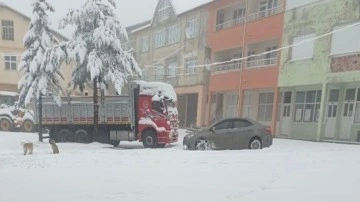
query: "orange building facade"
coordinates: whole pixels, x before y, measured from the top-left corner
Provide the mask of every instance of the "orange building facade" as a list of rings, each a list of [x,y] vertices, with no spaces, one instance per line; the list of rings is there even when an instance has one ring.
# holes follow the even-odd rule
[[[285,0],[218,0],[208,5],[209,12],[208,33],[208,44],[212,51],[211,62],[218,65],[211,65],[211,73],[209,83],[209,108],[206,122],[210,123],[223,118],[238,116],[253,119],[272,127],[273,133],[276,129],[278,107],[278,100],[281,99],[281,95],[278,91],[278,80],[280,61],[280,53],[276,50],[281,47],[283,30],[284,18]]]

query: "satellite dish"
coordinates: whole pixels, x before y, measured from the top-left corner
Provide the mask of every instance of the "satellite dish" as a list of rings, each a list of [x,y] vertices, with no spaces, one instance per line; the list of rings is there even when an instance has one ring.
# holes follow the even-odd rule
[[[190,28],[191,27],[187,27],[185,31],[186,37],[188,39],[192,37],[192,32]]]
[[[212,61],[208,58],[206,58],[205,61],[205,66],[208,71],[211,71],[212,68],[210,67],[212,67],[211,62]]]

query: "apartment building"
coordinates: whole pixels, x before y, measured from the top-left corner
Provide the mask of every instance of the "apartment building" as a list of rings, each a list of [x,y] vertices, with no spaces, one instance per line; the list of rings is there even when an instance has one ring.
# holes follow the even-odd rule
[[[136,59],[143,69],[144,79],[150,81],[159,81],[166,82],[174,86],[178,97],[178,105],[180,125],[186,127],[194,124],[198,126],[204,126],[207,107],[207,99],[209,71],[204,67],[199,67],[199,65],[203,65],[211,58],[211,52],[207,45],[207,28],[209,16],[206,5],[212,0],[189,1],[184,4],[183,0],[159,0],[151,20],[132,26],[128,27],[129,40],[129,46],[134,48],[133,52]]]
[[[272,126],[273,132],[275,132],[276,124],[277,100],[279,95],[277,86],[280,62],[280,54],[271,51],[275,50],[282,45],[285,0],[218,0],[211,3],[208,7],[209,11],[208,32],[208,43],[211,50],[211,62],[216,64],[211,66],[211,73],[209,83],[209,113],[206,122],[210,123],[223,118],[237,116],[250,118]]]
[[[1,28],[0,33],[0,91],[18,92],[18,82],[22,75],[18,68],[19,64],[21,60],[22,53],[24,52],[23,38],[29,27],[30,18],[13,8],[8,6],[4,3],[0,3],[0,24]],[[63,85],[64,89],[71,89],[71,80],[72,76],[71,65],[63,65],[61,70],[65,78]],[[54,35],[60,42],[68,39],[57,32],[54,31]],[[81,94],[78,91],[77,94]]]
[[[289,49],[284,49],[281,54],[281,68],[279,77],[280,99],[279,127],[277,131],[277,136],[299,139],[323,141],[360,141],[360,32],[360,2],[352,0],[332,0],[328,1],[321,1],[290,10],[286,13],[285,18],[283,46],[294,45]]]

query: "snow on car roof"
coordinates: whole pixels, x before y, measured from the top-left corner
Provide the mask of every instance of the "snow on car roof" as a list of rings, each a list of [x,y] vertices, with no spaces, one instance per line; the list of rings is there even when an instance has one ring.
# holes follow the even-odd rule
[[[141,81],[139,80],[134,82],[140,85],[140,94],[143,95],[149,95],[153,96],[154,95],[158,92],[161,92],[162,95],[167,97],[175,102],[177,101],[177,96],[174,89],[170,84],[159,82],[153,82]]]

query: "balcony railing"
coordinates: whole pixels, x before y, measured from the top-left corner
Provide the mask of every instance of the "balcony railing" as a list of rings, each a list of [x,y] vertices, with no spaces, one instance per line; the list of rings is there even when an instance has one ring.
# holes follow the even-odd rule
[[[284,6],[280,5],[279,6],[262,11],[257,13],[251,14],[246,17],[248,23],[249,22],[259,20],[263,18],[278,14],[279,13],[283,11],[283,7]],[[241,17],[241,18],[234,19],[221,24],[217,24],[216,27],[216,31],[217,31],[230,28],[236,26],[241,25],[245,23],[245,17]]]
[[[277,57],[273,57],[273,58],[262,59],[250,61],[246,61],[248,62],[246,63],[248,68],[262,67],[266,66],[275,65],[277,64]]]
[[[240,61],[236,61],[234,62],[230,62],[219,65],[213,65],[212,68],[212,72],[218,72],[223,71],[236,70],[241,68],[242,66],[242,62]]]
[[[221,24],[216,25],[216,31],[220,30],[225,29],[239,25],[244,24],[245,20],[245,17],[242,17],[232,20],[226,22]]]
[[[284,6],[280,5],[279,6],[272,8],[256,13],[252,14],[248,16],[247,17],[247,21],[249,22],[257,20],[270,16],[275,15],[281,12],[282,12],[283,7]]]

